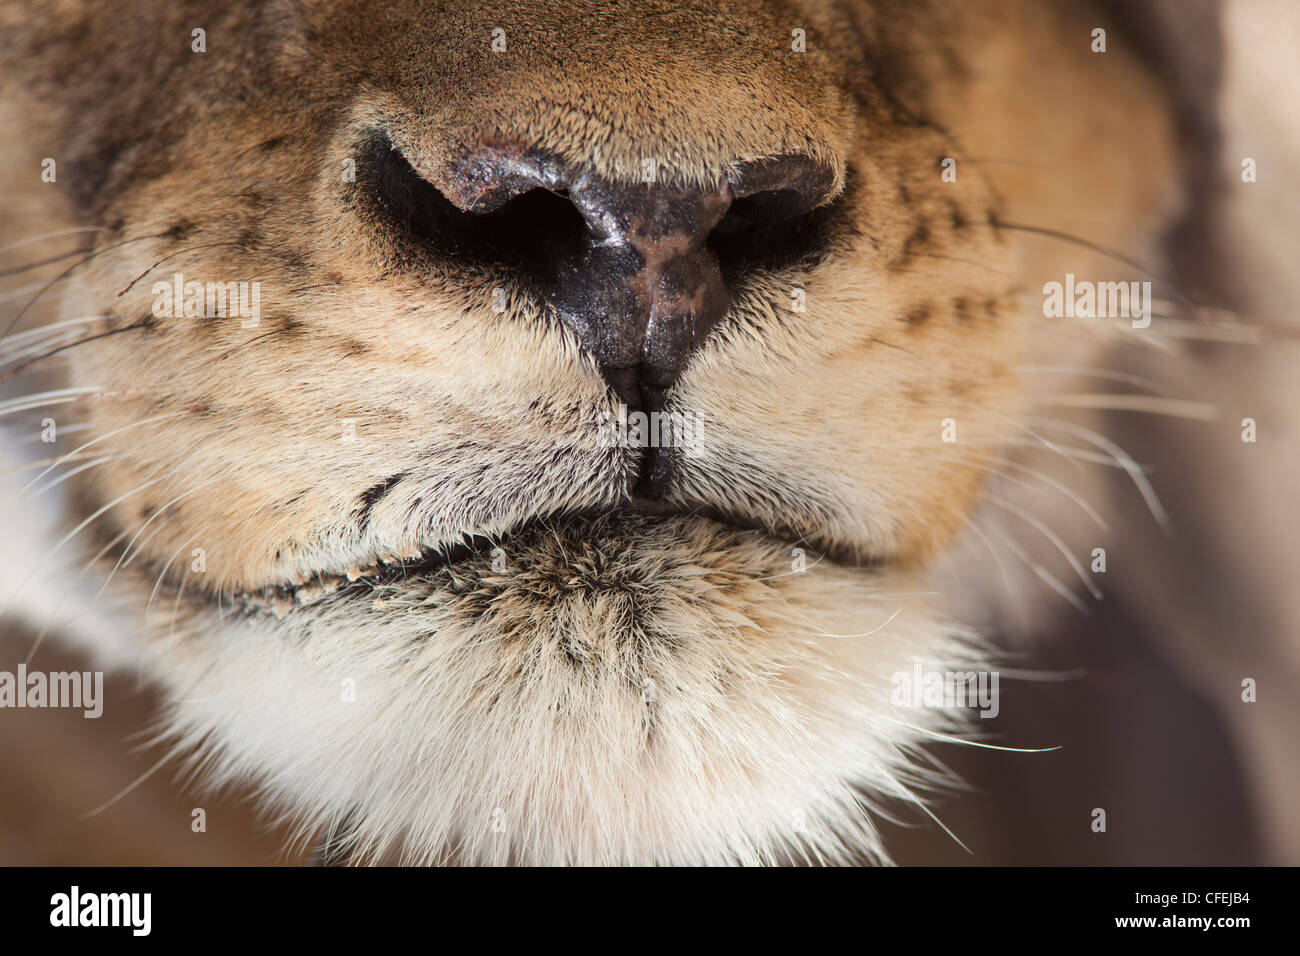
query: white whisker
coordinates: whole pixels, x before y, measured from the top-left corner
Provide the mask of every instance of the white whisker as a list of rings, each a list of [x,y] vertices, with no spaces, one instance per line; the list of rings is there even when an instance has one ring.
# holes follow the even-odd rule
[[[989,530],[999,538],[1010,550],[1018,558],[1037,576],[1046,583],[1060,596],[1083,614],[1087,614],[1087,609],[1078,596],[1040,564],[1032,559],[1014,539],[991,527]]]
[[[101,386],[67,388],[40,393],[36,393],[0,403],[0,415],[7,415],[31,409],[78,400],[92,394],[102,391]]]
[[[43,325],[23,332],[14,333],[0,340],[0,350],[20,344],[24,344],[48,336],[66,333],[72,331],[72,327],[78,327],[105,319],[106,315],[100,314]]]
[[[1169,531],[1171,527],[1169,517],[1144,471],[1120,446],[1094,431],[1075,424],[1051,419],[1041,419],[1081,438],[1110,453],[1114,458],[1129,475],[1138,489],[1153,517],[1163,530]]]
[[[1060,365],[1023,365],[1017,367],[1017,371],[1031,374],[1078,375],[1109,380],[1146,389],[1153,393],[1162,394],[1167,391],[1152,380],[1139,376],[1097,367]]]
[[[994,495],[990,495],[989,499],[991,503],[1008,511],[1031,525],[1053,544],[1074,570],[1096,600],[1102,600],[1102,592],[1088,576],[1078,559],[1071,553],[1062,539],[1042,522],[1019,507]]]
[[[110,231],[105,227],[80,227],[50,232],[31,237],[0,248],[0,256],[11,251],[49,239],[93,232]]]
[[[1062,393],[1041,400],[1039,404],[1078,408],[1129,411],[1142,412],[1196,420],[1211,421],[1218,418],[1218,407],[1202,402],[1154,396],[1115,393]]]
[[[29,500],[34,500],[65,481],[90,468],[106,462],[117,460],[118,455],[107,455],[84,463],[66,472],[29,495],[25,494],[21,496]]]
[[[185,410],[151,417],[131,423],[100,435],[86,442],[69,452],[68,456],[74,455],[92,446],[130,429],[151,423],[188,414]],[[29,482],[20,492],[25,492],[34,484],[65,460],[67,455],[46,468],[46,469]]]

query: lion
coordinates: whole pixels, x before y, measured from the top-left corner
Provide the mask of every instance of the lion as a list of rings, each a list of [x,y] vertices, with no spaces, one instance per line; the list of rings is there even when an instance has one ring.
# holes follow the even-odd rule
[[[1178,380],[1206,327],[1233,341],[1267,333],[1202,308],[1239,301],[1195,294],[1192,261],[1170,238],[1204,232],[1215,175],[1200,90],[1148,41],[1178,34],[1156,3],[1143,20],[1089,4],[998,0],[582,0],[162,2],[4,2],[0,74],[4,143],[7,396],[4,615],[156,686],[166,705],[156,746],[214,783],[242,780],[331,861],[551,865],[689,865],[890,862],[879,822],[898,801],[920,807],[950,779],[935,749],[981,735],[966,692],[1004,667],[993,632],[1032,638],[1116,586],[1137,592],[1162,572],[1118,574],[1104,563],[1125,528],[1165,567],[1177,567],[1163,503],[1112,421],[1117,410],[1210,421],[1199,385],[1167,396],[1132,383]],[[1241,453],[1236,418],[1265,419],[1260,462],[1283,457],[1280,418],[1232,398],[1215,435]],[[1256,554],[1292,546],[1257,522],[1208,537],[1226,547],[1265,534]],[[1215,654],[1224,713],[1254,666]],[[956,675],[961,693],[905,700],[933,675]],[[1277,726],[1276,702],[1236,719]],[[1260,639],[1249,644],[1294,661],[1295,646]]]

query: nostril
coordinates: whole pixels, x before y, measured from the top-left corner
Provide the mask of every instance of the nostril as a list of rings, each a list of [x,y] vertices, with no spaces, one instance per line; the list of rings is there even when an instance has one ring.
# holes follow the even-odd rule
[[[436,185],[418,171],[383,133],[376,131],[363,147],[360,168],[380,215],[411,250],[468,268],[500,269],[540,290],[552,280],[557,252],[583,245],[587,235],[587,226],[562,187],[552,190],[518,176],[495,181],[480,169],[476,176],[458,176],[448,183]],[[466,194],[476,198],[462,209]]]
[[[751,208],[770,218],[786,218],[808,212],[832,198],[838,184],[836,170],[830,163],[799,155],[786,155],[739,163],[729,171],[728,181],[738,203],[749,202]]]
[[[805,156],[780,156],[736,165],[728,177],[735,200],[709,237],[709,245],[717,255],[728,285],[734,285],[748,274],[810,264],[823,257],[830,245],[839,209],[838,192],[842,179],[831,165]]]
[[[784,156],[737,165],[729,177],[736,199],[709,237],[709,245],[718,256],[726,282],[732,286],[749,274],[811,264],[824,256],[836,231],[840,202],[837,195],[840,179],[831,165],[801,156]]]

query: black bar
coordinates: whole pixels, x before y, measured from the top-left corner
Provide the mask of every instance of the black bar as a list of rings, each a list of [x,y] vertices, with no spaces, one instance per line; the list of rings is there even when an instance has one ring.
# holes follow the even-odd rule
[[[431,947],[487,943],[515,931],[535,941],[618,944],[629,939],[685,940],[694,924],[709,936],[721,931],[730,937],[787,926],[810,939],[827,931],[859,941],[862,947],[964,942],[1049,942],[1103,937],[1144,941],[1201,937],[1228,944],[1262,928],[1274,938],[1291,924],[1297,882],[1295,869],[1081,869],[868,869],[815,872],[791,870],[744,873],[646,869],[595,873],[587,871],[361,869],[357,868],[248,869],[0,868],[0,920],[7,946],[32,938],[78,937],[77,942],[157,940],[168,942],[322,943],[334,947],[349,937],[374,941],[412,933]],[[129,911],[118,896],[101,912],[121,914],[117,926],[53,926],[52,921],[68,922],[72,886],[77,886],[81,920],[101,911],[101,894],[149,894],[149,934],[143,935],[143,895]],[[1155,921],[1149,925],[1119,925],[1132,919]]]

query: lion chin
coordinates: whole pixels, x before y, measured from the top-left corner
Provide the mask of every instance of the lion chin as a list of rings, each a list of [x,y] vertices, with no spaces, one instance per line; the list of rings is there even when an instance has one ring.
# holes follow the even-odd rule
[[[359,578],[285,613],[261,595],[222,608],[186,598],[172,619],[165,594],[155,601],[154,672],[170,676],[176,753],[201,751],[216,781],[252,773],[306,835],[323,830],[342,835],[351,860],[549,864],[704,864],[884,860],[881,841],[864,809],[880,796],[909,800],[937,779],[918,748],[927,738],[955,728],[956,717],[941,708],[899,709],[890,700],[891,677],[920,663],[971,660],[963,634],[937,621],[914,579],[898,571],[841,567],[762,534],[692,517],[605,516],[533,525],[503,541],[503,547],[415,573]]]

